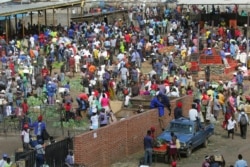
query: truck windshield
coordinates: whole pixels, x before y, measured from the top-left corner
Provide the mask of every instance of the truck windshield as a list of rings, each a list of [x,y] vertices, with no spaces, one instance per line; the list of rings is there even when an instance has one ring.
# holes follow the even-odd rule
[[[193,128],[192,125],[177,123],[171,123],[167,130],[170,131],[184,133],[189,134],[193,132]]]

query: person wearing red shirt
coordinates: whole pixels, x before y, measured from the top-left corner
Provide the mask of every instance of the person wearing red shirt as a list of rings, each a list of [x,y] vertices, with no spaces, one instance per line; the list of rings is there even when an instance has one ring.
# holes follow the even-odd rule
[[[225,32],[224,33],[224,29],[221,25],[218,30],[218,33],[220,37],[223,37]]]
[[[71,117],[70,113],[71,115],[71,108],[72,106],[70,102],[66,102],[64,105],[65,113],[65,118],[67,122],[68,122]]]
[[[74,55],[71,55],[70,60],[69,58],[69,63],[70,71],[72,71],[73,75],[74,78],[75,66],[75,62]]]
[[[39,35],[39,39],[40,47],[43,46],[44,46],[45,41],[45,37],[42,31]]]
[[[27,115],[29,107],[27,103],[27,101],[25,98],[23,102],[21,105],[22,110],[25,115]]]
[[[157,91],[158,86],[155,81],[154,81],[151,86],[151,90],[153,90]]]
[[[45,77],[49,74],[49,70],[45,67],[47,66],[44,66],[41,71],[43,77]]]
[[[126,49],[128,49],[129,45],[131,42],[131,38],[130,34],[126,31],[125,32],[124,39],[126,43]]]
[[[235,38],[237,39],[239,36],[240,38],[241,32],[238,27],[235,29]]]
[[[11,71],[11,75],[13,76],[15,74],[14,65],[13,61],[10,61],[9,64],[9,68]]]

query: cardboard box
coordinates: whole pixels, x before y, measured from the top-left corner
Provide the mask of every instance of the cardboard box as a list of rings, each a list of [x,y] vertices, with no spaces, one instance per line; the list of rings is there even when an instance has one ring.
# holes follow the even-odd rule
[[[26,163],[25,160],[18,160],[20,161],[16,161],[16,166],[21,167],[26,167]]]
[[[245,113],[250,114],[250,105],[245,105],[244,107]]]

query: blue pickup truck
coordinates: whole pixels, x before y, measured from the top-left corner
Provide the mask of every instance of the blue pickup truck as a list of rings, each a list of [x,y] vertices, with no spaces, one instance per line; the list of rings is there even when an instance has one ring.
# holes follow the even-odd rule
[[[208,143],[208,139],[214,132],[214,125],[212,124],[205,125],[197,122],[198,121],[192,121],[187,118],[182,117],[182,118],[172,120],[168,126],[162,134],[160,134],[158,138],[159,140],[163,140],[167,142],[170,142],[171,138],[171,133],[172,131],[176,135],[180,142],[181,147],[180,147],[179,151],[181,154],[185,154],[187,157],[191,155],[192,151],[192,150],[201,145],[205,146],[206,148]]]

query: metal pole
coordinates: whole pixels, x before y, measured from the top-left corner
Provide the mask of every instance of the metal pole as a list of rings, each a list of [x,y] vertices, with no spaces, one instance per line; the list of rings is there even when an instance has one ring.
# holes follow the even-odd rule
[[[249,32],[249,17],[250,13],[248,11],[247,24],[247,36],[246,34],[247,41],[247,50],[246,63],[245,61],[246,66],[248,66],[248,62],[249,50],[249,34],[248,36]]]

